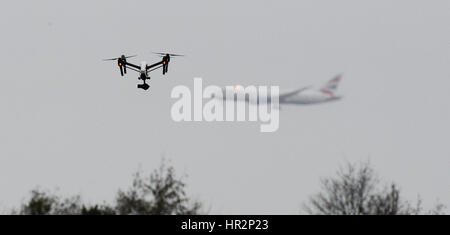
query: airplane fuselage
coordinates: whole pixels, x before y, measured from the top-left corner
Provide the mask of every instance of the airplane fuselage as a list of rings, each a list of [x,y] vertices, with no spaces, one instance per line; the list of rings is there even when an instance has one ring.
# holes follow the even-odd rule
[[[334,101],[341,99],[342,97],[336,93],[338,85],[341,79],[341,75],[337,75],[337,76],[330,80],[325,85],[318,89],[316,89],[309,87],[300,88],[293,91],[282,93],[279,94],[279,104],[307,105],[312,104],[316,104]],[[232,99],[236,101],[241,101],[248,102],[252,104],[259,104],[260,102],[257,98],[258,94],[256,89],[250,87],[246,88],[239,85],[235,87],[228,87],[223,89],[223,99],[228,100]],[[268,103],[272,102],[269,94],[267,100]]]
[[[326,90],[320,90],[308,89],[293,95],[286,97],[280,95],[279,102],[280,104],[303,105],[316,104],[339,100],[342,97],[331,92]],[[223,100],[231,100],[247,102],[251,104],[258,104],[259,101],[249,97],[257,97],[257,93],[244,93],[242,89],[233,90],[232,89],[230,93],[234,95],[230,97],[226,96],[226,89],[223,89],[223,95],[224,93]],[[271,99],[270,94],[267,98],[267,102],[270,103]]]
[[[280,104],[295,104],[300,105],[315,104],[327,102],[332,101],[336,101],[342,98],[341,97],[341,96],[336,95],[333,93],[327,91],[317,90],[306,90],[300,93],[280,100]]]

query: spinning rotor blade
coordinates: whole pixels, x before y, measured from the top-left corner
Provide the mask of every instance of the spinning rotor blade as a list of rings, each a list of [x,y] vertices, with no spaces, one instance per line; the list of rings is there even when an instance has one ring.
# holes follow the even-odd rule
[[[126,59],[136,57],[138,55],[134,55],[130,56],[125,56],[125,58],[128,58]]]
[[[126,56],[122,55],[124,56],[114,58],[106,59],[102,60],[105,61],[112,61],[124,58],[126,59],[135,57],[138,55]]]
[[[186,55],[176,54],[166,53],[156,52],[152,52],[155,54],[162,56],[166,56],[167,55],[175,57],[180,56],[184,56]]]

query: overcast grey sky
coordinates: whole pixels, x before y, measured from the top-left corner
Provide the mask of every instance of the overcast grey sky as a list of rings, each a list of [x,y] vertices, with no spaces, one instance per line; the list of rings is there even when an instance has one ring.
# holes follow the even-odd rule
[[[396,181],[408,199],[413,200],[420,194],[428,208],[438,200],[450,206],[450,70],[450,2],[446,0],[306,1],[100,1],[9,1],[0,8],[1,50],[0,103],[0,208],[8,208],[18,205],[35,186],[51,189],[58,187],[63,195],[79,193],[89,202],[112,201],[118,188],[130,185],[132,173],[140,168],[148,172],[159,166],[162,154],[171,159],[179,174],[186,173],[189,193],[209,206],[213,214],[298,213],[308,197],[319,190],[319,178],[334,175],[338,165],[346,161],[370,160],[384,181]],[[193,86],[193,77],[203,77],[205,85],[279,85],[282,90],[310,85],[320,85],[338,73],[344,73],[340,91],[345,97],[339,102],[314,106],[283,106],[280,115],[280,129],[275,133],[259,133],[259,123],[174,123],[170,117],[170,107],[175,101],[170,98],[171,89],[178,85]],[[114,57],[123,53],[140,54],[134,61],[156,61],[150,51],[166,51],[187,54],[185,58],[173,60],[166,77],[154,72],[149,93],[136,89],[137,75],[132,73],[122,79],[115,64],[102,62],[103,58]]]

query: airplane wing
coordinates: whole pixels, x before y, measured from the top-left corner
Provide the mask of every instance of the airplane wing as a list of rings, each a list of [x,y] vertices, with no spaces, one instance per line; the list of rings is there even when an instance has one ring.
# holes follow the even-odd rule
[[[310,86],[306,86],[308,87],[304,87],[290,92],[280,94],[279,99],[280,101],[292,96],[293,96],[301,92],[310,88],[312,87]]]

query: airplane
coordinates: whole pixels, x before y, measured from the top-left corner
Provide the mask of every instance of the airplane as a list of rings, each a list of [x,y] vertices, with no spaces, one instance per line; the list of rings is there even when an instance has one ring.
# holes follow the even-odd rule
[[[342,99],[341,95],[337,94],[337,89],[343,75],[337,75],[320,88],[319,89],[315,89],[310,86],[299,89],[291,92],[285,93],[280,94],[279,99],[280,104],[284,104],[305,105],[323,103],[327,102],[336,101]]]
[[[340,100],[342,96],[336,93],[337,89],[343,75],[337,75],[320,88],[319,89],[315,89],[310,86],[305,87],[288,92],[280,93],[279,98],[279,104],[300,105],[307,105],[323,103]],[[244,101],[255,105],[255,100],[251,100],[250,97],[257,97],[256,94],[251,94],[247,93],[242,96],[226,97],[227,88],[223,88],[223,100],[234,99],[235,101]],[[245,92],[243,87],[240,85],[234,86],[234,94],[237,94],[241,92]],[[267,102],[270,103],[270,94],[267,98]],[[256,100],[256,104],[260,104],[258,100]],[[237,97],[241,97],[241,100],[239,98]]]
[[[122,77],[127,73],[127,69],[129,69],[137,72],[140,74],[137,80],[142,80],[144,84],[138,84],[136,87],[147,91],[150,87],[145,81],[151,79],[149,73],[162,67],[162,72],[164,76],[168,72],[168,68],[171,57],[178,57],[183,55],[174,54],[166,53],[152,52],[162,57],[162,61],[152,64],[148,64],[144,60],[139,66],[128,62],[127,59],[132,58],[138,55],[128,56],[122,55],[116,58],[104,59],[104,61],[117,61],[120,71]]]

